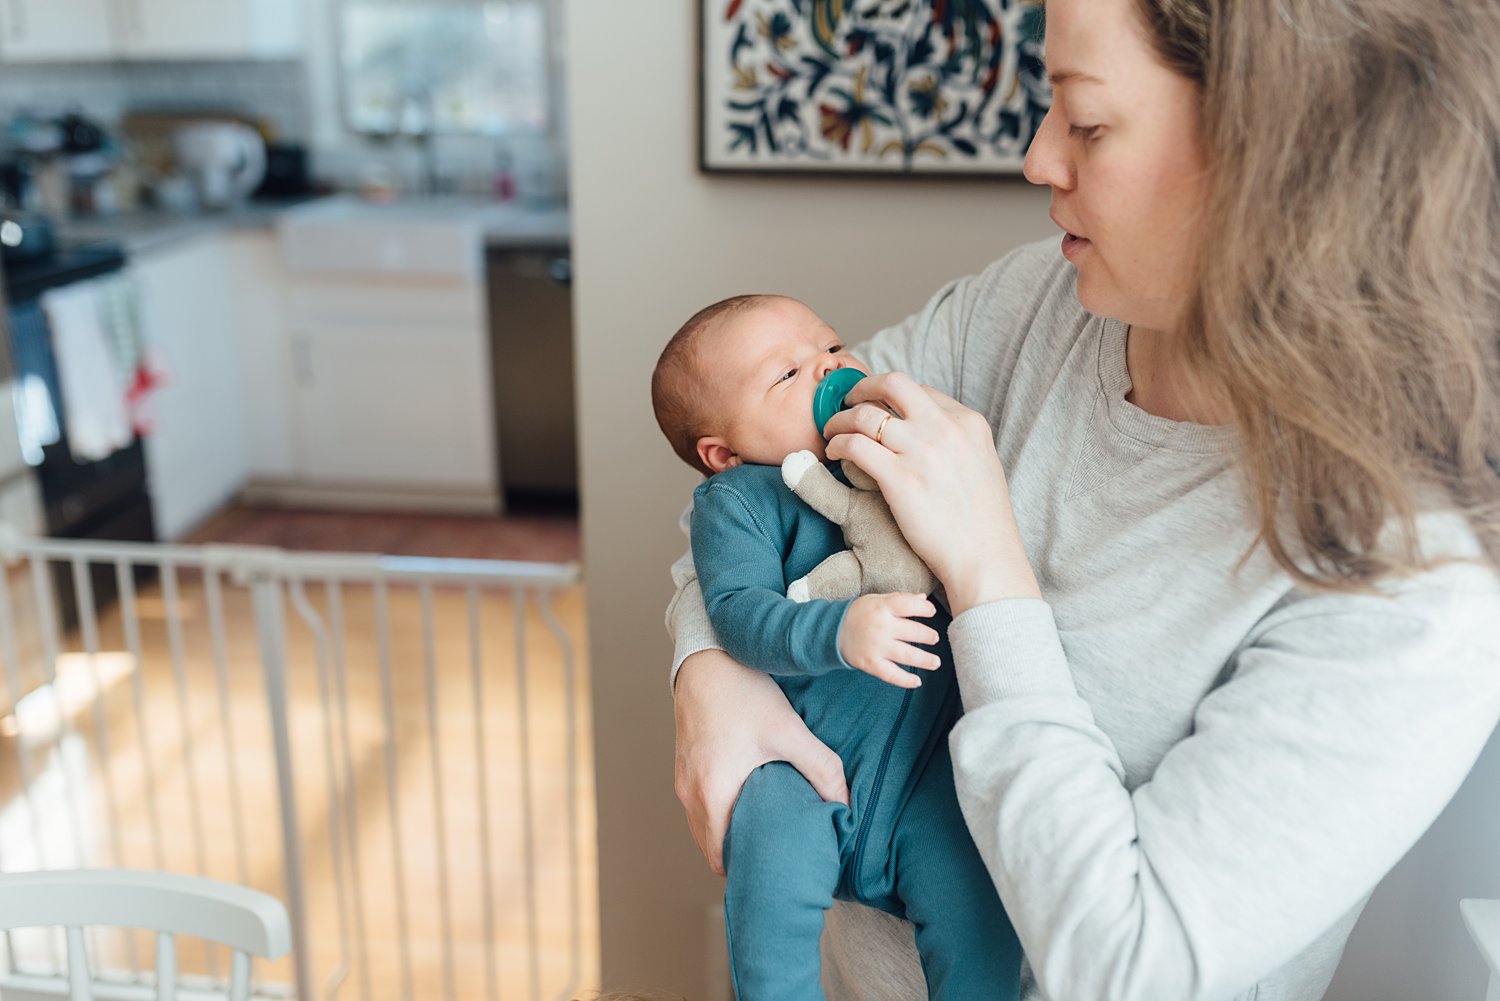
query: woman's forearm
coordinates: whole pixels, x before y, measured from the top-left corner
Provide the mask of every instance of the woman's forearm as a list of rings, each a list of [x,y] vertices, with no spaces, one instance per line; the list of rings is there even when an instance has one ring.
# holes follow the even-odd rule
[[[1144,782],[1130,788],[1121,758],[1073,683],[1063,640],[1050,608],[1040,601],[1003,601],[957,616],[949,632],[966,712],[951,737],[957,790],[964,814],[1047,997],[1198,1001],[1234,997],[1287,962],[1352,911],[1424,830],[1459,784],[1500,715],[1500,646],[1491,627],[1500,602],[1455,564],[1400,597],[1333,595],[1302,601],[1263,622],[1252,642],[1236,654],[1232,679],[1204,697],[1185,736]],[[1170,656],[1153,665],[1170,672]]]
[[[825,800],[849,801],[841,759],[809,732],[771,676],[743,666],[721,650],[704,650],[688,656],[677,675],[674,700],[676,735],[675,790],[687,814],[693,838],[715,873],[723,874],[722,847],[733,805],[746,778],[756,768],[769,761],[786,760],[801,772]]]
[[[687,658],[701,651],[722,649],[707,614],[690,549],[682,555],[672,566],[671,573],[676,590],[666,609],[666,626],[674,644],[674,653],[671,669],[671,683],[675,690],[678,673]]]

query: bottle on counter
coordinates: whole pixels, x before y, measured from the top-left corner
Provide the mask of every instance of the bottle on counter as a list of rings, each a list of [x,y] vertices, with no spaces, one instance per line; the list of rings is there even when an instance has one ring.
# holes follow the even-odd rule
[[[516,192],[514,174],[512,168],[512,157],[509,149],[502,148],[497,152],[493,194],[496,200],[502,203],[508,203],[514,200]]]

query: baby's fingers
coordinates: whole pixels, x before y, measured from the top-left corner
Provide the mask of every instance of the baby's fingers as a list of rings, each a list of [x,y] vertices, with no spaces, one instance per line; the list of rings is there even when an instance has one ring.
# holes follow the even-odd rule
[[[912,593],[892,593],[885,596],[886,601],[885,608],[892,613],[903,618],[928,618],[936,615],[936,610],[933,604],[925,595]]]
[[[893,644],[886,652],[886,656],[892,661],[915,668],[929,671],[938,669],[942,663],[941,659],[938,655],[907,643],[898,642]]]
[[[867,673],[880,680],[900,688],[912,689],[921,686],[921,679],[907,671],[891,660],[880,659],[872,662],[870,666],[864,669]]]
[[[894,639],[911,643],[924,644],[930,646],[937,643],[940,637],[937,631],[917,621],[910,619],[903,619],[892,633]]]

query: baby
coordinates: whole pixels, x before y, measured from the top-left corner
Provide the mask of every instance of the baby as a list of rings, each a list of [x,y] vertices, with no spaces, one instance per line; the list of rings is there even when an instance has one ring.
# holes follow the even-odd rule
[[[922,594],[869,594],[848,600],[795,602],[786,597],[787,587],[846,545],[840,531],[783,484],[780,463],[787,454],[805,449],[824,459],[824,442],[813,421],[813,392],[826,375],[840,367],[868,370],[845,351],[836,333],[801,302],[783,296],[753,295],[727,299],[697,312],[668,342],[653,374],[652,395],[657,421],[680,458],[709,477],[694,493],[691,531],[694,560],[709,616],[725,649],[740,662],[772,675],[813,732],[843,758],[850,792],[850,806],[822,801],[807,781],[786,762],[771,762],[752,773],[740,792],[722,850],[727,873],[725,908],[732,976],[739,1001],[821,999],[819,943],[825,912],[835,898],[863,903],[912,920],[931,999],[1017,998],[1021,949],[961,816],[954,789],[946,738],[961,709],[952,670],[936,670],[952,659],[944,637],[947,617]],[[936,630],[914,619],[930,618]]]

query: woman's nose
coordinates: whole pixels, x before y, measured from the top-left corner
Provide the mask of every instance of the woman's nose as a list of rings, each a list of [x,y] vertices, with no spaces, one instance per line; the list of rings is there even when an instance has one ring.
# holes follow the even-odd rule
[[[1071,190],[1074,185],[1074,175],[1073,166],[1066,147],[1066,127],[1054,107],[1047,112],[1030,145],[1023,166],[1023,174],[1030,183],[1049,186],[1055,189]]]

